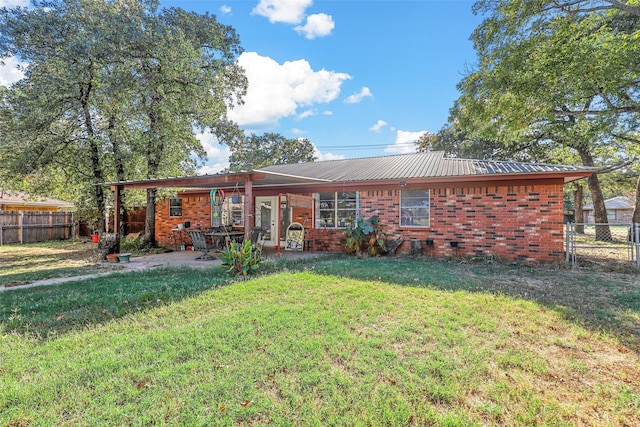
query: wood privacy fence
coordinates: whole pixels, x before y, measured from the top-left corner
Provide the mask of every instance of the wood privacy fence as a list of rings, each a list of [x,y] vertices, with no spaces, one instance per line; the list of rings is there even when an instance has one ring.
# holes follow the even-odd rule
[[[53,240],[66,240],[74,236],[73,230],[74,224],[72,212],[11,211],[0,211],[0,245],[15,243],[29,243]]]

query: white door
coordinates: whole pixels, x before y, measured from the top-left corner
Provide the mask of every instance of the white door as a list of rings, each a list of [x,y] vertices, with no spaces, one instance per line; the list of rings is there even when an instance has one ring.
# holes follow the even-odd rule
[[[264,241],[266,246],[275,246],[277,231],[276,229],[277,225],[277,197],[270,197],[259,196],[255,198],[255,227],[259,227],[265,230]]]
[[[255,199],[255,209],[254,216],[255,220],[254,227],[260,227],[265,230],[264,242],[266,246],[273,247],[278,245],[284,248],[285,242],[285,236],[286,230],[291,220],[291,214],[290,209],[286,207],[286,198],[283,196],[257,196]],[[280,212],[281,219],[280,224],[278,224],[278,212]],[[279,211],[278,208],[278,200],[282,203]],[[280,238],[278,241],[278,235]]]

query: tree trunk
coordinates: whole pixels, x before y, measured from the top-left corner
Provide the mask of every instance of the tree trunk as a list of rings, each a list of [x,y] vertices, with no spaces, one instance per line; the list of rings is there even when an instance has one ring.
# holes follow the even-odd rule
[[[84,123],[88,138],[90,155],[92,166],[94,190],[94,196],[97,210],[98,220],[98,229],[100,233],[106,232],[105,213],[105,200],[103,187],[99,183],[104,182],[103,178],[102,169],[100,163],[100,151],[96,140],[89,103],[89,98],[92,91],[92,83],[90,79],[86,87],[82,89],[80,96],[80,101],[84,117]]]
[[[576,188],[574,195],[574,204],[575,228],[575,232],[580,234],[584,234],[584,222],[583,199],[583,187],[581,183],[575,182]]]
[[[596,241],[611,241],[612,238],[610,230],[603,196],[599,181],[598,174],[594,172],[588,179],[588,184],[592,199],[594,210],[594,218],[596,225],[595,229],[596,233],[595,237]],[[594,166],[594,162],[591,153],[582,145],[577,148],[577,150],[584,166]]]
[[[122,157],[122,153],[119,142],[114,133],[116,125],[116,117],[112,115],[109,119],[107,133],[111,142],[116,172],[116,181],[125,181],[125,173],[124,160]],[[127,209],[123,192],[122,191],[118,193],[120,198],[119,203],[120,208],[119,212],[114,212],[114,221],[118,221],[119,226],[119,233],[122,235],[126,234],[127,230],[126,219],[126,211]]]
[[[145,221],[145,230],[143,242],[143,245],[149,247],[154,247],[158,245],[155,238],[155,212],[157,193],[157,189],[151,188],[147,190],[147,203]]]
[[[640,223],[640,177],[639,175],[636,187],[635,202],[634,213],[633,211],[632,222],[635,223]]]
[[[163,147],[162,139],[158,135],[158,128],[159,126],[158,119],[155,113],[154,108],[161,97],[157,96],[153,98],[149,114],[149,130],[150,140],[147,149],[147,178],[157,178],[161,157],[162,159]],[[147,202],[145,222],[144,246],[151,247],[157,246],[157,242],[155,238],[155,216],[157,193],[157,189],[147,189]]]

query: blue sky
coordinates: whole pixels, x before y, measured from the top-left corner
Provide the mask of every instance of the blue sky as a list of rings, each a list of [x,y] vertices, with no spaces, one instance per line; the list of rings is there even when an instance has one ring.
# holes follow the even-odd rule
[[[231,110],[230,115],[247,133],[275,132],[290,138],[305,137],[316,146],[318,159],[366,157],[415,151],[414,141],[425,132],[437,132],[447,121],[449,109],[458,95],[456,86],[476,58],[469,36],[482,20],[471,13],[472,1],[393,0],[197,0],[191,1],[161,0],[162,6],[215,14],[221,23],[232,26],[238,32],[244,52],[239,59],[249,79],[249,88],[244,106]],[[198,135],[210,156],[200,173],[215,173],[228,166],[229,151],[209,134]],[[21,76],[10,58],[0,70],[0,84],[8,84]],[[27,5],[25,0],[0,0],[0,6]]]

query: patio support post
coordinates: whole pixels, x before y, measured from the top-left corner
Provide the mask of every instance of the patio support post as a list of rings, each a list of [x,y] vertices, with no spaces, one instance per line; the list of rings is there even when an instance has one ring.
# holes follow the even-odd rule
[[[115,193],[114,198],[114,234],[119,234],[120,228],[119,220],[120,218],[120,208],[121,210],[120,202],[120,198],[121,186],[117,184],[114,188]]]
[[[253,204],[252,179],[251,175],[248,175],[245,184],[244,217],[244,228],[245,238],[249,238],[253,224],[252,225],[253,217],[252,213],[253,211]]]

